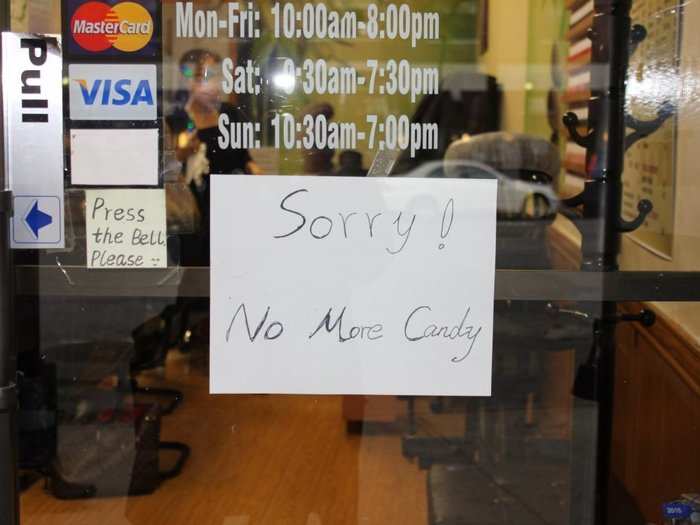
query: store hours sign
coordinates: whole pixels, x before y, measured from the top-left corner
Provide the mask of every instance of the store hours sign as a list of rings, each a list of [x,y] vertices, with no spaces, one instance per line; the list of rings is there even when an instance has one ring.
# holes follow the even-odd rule
[[[217,175],[212,177],[211,251],[211,391],[215,393],[390,394],[490,396],[495,259],[496,180],[350,179],[327,177],[262,177]]]

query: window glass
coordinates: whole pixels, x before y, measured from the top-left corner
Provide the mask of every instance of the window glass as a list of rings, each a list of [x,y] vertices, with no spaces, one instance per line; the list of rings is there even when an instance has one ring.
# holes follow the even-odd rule
[[[14,350],[18,373],[17,445],[21,522],[29,524],[364,524],[491,524],[696,523],[700,516],[697,435],[700,412],[698,191],[695,156],[698,144],[697,71],[699,3],[673,0],[575,0],[321,1],[11,0],[11,32],[60,36],[63,127],[63,213],[59,218],[32,195],[15,208],[15,221],[31,241],[52,224],[64,227],[64,247],[14,250]],[[292,301],[278,290],[296,290],[294,276],[282,286],[255,273],[266,268],[301,268],[299,284],[318,262],[301,249],[275,254],[245,236],[259,225],[240,219],[280,177],[308,177],[308,188],[328,181],[336,202],[392,203],[390,192],[420,184],[411,205],[430,207],[442,196],[440,185],[487,180],[494,184],[494,232],[487,231],[480,202],[472,204],[473,235],[493,240],[493,262],[476,268],[494,276],[490,365],[490,395],[447,395],[455,382],[437,367],[420,370],[414,391],[394,391],[407,363],[379,377],[380,395],[355,395],[318,380],[334,392],[285,390],[288,378],[303,373],[336,378],[313,355],[283,371],[263,358],[255,372],[280,387],[247,394],[213,393],[220,377],[241,375],[221,369],[210,297],[230,293],[214,276],[230,270],[222,263],[248,262],[250,274],[230,277],[242,289],[261,284],[253,300]],[[411,267],[382,259],[362,281],[367,261],[353,252],[342,257],[329,246],[329,280],[293,297],[301,311],[325,288],[372,296],[369,302],[393,316],[406,293],[434,289],[475,269],[471,260]],[[285,328],[269,309],[264,318],[245,310],[246,337],[275,340]],[[436,354],[467,329],[466,316],[432,325]],[[254,188],[249,204],[232,194],[230,207],[211,187],[231,175]],[[378,343],[376,363],[359,359],[340,375],[378,381],[371,368],[390,359]],[[317,240],[331,235],[283,201],[273,204]],[[39,166],[32,144],[6,127],[6,146]],[[433,233],[441,251],[450,241],[449,207],[440,209]],[[400,214],[391,225],[402,251],[411,237]],[[216,252],[217,235],[237,231],[239,245]],[[347,327],[347,339],[376,336],[372,326]],[[319,315],[320,328],[343,339],[343,326]],[[324,219],[347,239],[349,215]],[[374,218],[355,212],[374,240]],[[456,285],[437,294],[446,301],[464,292]],[[36,116],[45,107],[35,101],[20,106]],[[4,55],[4,87],[14,57]],[[441,395],[420,395],[424,384]],[[476,381],[465,372],[465,392]],[[413,360],[409,345],[401,361]]]

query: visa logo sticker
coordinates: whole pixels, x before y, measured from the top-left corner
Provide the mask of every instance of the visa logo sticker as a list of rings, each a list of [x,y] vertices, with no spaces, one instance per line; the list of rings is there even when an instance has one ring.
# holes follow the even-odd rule
[[[106,65],[71,64],[69,68],[70,120],[157,120],[157,70],[155,65]]]

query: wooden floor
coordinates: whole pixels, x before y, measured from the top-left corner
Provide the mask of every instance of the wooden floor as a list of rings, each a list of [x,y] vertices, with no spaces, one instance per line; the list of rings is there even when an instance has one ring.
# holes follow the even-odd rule
[[[209,396],[205,363],[175,354],[166,367],[166,383],[185,392],[185,402],[175,413],[164,418],[162,439],[187,442],[192,448],[192,455],[182,475],[165,483],[155,494],[146,497],[74,501],[60,501],[45,493],[39,482],[21,497],[22,525],[173,525],[182,524],[213,525],[425,525],[427,521],[425,474],[401,456],[400,434],[382,433],[348,436],[341,415],[341,399],[337,397],[285,396]]]

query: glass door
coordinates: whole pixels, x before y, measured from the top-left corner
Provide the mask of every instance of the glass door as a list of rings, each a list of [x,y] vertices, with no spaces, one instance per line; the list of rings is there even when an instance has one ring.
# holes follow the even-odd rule
[[[11,0],[3,18],[2,59],[4,182],[0,325],[0,524],[422,525],[696,523],[700,521],[700,461],[697,444],[700,398],[698,237],[694,154],[698,140],[696,87],[699,5],[671,0],[578,0],[322,1]]]

